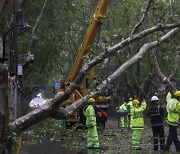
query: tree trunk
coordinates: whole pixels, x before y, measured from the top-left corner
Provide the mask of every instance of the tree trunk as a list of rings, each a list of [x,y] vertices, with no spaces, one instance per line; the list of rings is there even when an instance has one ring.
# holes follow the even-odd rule
[[[26,115],[17,119],[9,125],[12,131],[16,131],[19,132],[23,131],[39,121],[40,121],[48,117],[52,116],[55,111],[57,115],[58,113],[62,119],[65,118],[69,117],[70,115],[76,111],[85,104],[89,97],[97,98],[108,86],[108,85],[117,80],[117,78],[121,77],[124,73],[129,68],[138,62],[145,55],[147,51],[151,50],[156,47],[163,43],[164,43],[170,38],[178,34],[180,28],[175,28],[157,40],[149,43],[144,44],[137,54],[123,64],[111,75],[106,79],[97,87],[97,91],[93,92],[89,95],[86,96],[81,99],[78,100],[65,108],[61,108],[59,107],[61,103],[69,98],[69,97],[75,90],[81,82],[84,77],[89,70],[101,61],[105,59],[108,54],[108,52],[111,53],[116,51],[115,48],[110,48],[108,49],[103,53],[96,57],[90,62],[84,65],[84,66],[80,71],[77,77],[76,78],[70,85],[66,90],[65,92],[58,93],[52,100],[48,100],[45,104],[41,106],[37,109]]]
[[[8,86],[8,80],[7,75],[8,77],[8,72],[7,65],[0,64],[0,99],[1,97],[0,106],[0,141],[2,141],[6,140],[7,135],[7,131],[9,120],[8,99],[8,89],[7,84]]]

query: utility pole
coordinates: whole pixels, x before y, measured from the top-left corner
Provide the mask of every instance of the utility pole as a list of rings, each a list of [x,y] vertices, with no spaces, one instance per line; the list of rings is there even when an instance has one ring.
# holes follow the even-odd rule
[[[13,100],[14,110],[14,119],[16,119],[18,114],[17,113],[17,105],[18,107],[17,103],[18,89],[17,90],[18,85],[17,72],[17,67],[18,53],[17,36],[17,30],[15,27],[12,31],[12,47],[10,53],[10,75],[14,75],[15,79],[14,77],[14,96]],[[18,24],[17,16],[18,4],[18,0],[14,0],[13,3],[13,21],[12,26],[14,26]]]
[[[12,47],[10,53],[10,74],[12,75],[16,75],[17,69],[17,58],[18,52],[17,37],[17,29],[15,28],[13,29],[12,30]],[[17,21],[17,16],[18,4],[18,0],[14,0],[13,3],[13,15],[12,13],[13,18],[12,27],[18,24]]]

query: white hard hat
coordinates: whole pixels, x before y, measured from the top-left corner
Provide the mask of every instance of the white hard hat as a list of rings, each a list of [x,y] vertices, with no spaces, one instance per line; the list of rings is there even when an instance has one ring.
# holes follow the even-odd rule
[[[156,96],[153,96],[151,99],[151,101],[158,101],[160,99]]]

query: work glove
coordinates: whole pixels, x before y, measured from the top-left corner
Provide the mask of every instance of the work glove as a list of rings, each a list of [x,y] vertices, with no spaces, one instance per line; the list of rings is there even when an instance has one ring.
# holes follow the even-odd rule
[[[141,107],[145,109],[147,106],[146,102],[142,102]]]

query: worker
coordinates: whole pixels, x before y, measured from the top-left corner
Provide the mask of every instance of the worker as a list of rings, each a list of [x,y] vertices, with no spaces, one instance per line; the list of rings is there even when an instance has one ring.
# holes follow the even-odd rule
[[[160,149],[163,150],[164,150],[165,143],[164,128],[163,120],[164,112],[163,108],[159,105],[159,98],[156,96],[152,96],[150,104],[150,107],[148,109],[148,114],[150,117],[151,124],[152,128],[153,138],[153,150],[158,151],[158,137],[160,141]]]
[[[133,100],[131,96],[129,99],[129,103],[128,101],[127,106],[128,120],[128,127],[130,127],[131,129],[132,125],[132,115],[131,117],[132,113],[131,114],[132,106],[132,100]]]
[[[143,103],[141,105],[140,102],[136,99],[132,101],[133,106],[132,109],[132,120],[133,118],[132,123],[132,143],[131,143],[133,151],[134,150],[141,150],[140,145],[141,131],[143,130],[144,126],[144,124],[143,113],[146,108],[147,105],[145,101],[141,102]]]
[[[118,114],[117,115],[118,129],[120,126],[120,113],[119,106],[117,106],[115,110]]]
[[[169,92],[166,97],[167,105],[166,104],[166,109],[168,113],[167,118],[167,120],[166,120],[169,126],[169,131],[167,140],[165,146],[164,150],[168,152],[173,141],[176,148],[176,151],[179,152],[180,152],[180,142],[177,135],[177,127],[179,122],[180,116],[180,90],[179,90],[177,91],[173,94],[173,99],[171,93]]]
[[[94,98],[89,98],[88,101],[88,106],[85,111],[86,123],[86,127],[88,128],[87,139],[87,148],[93,148],[98,149],[99,147],[99,142],[97,128],[96,124],[96,120],[95,111],[93,105],[94,107],[95,102]]]
[[[127,103],[125,102],[121,105],[120,105],[119,109],[120,115],[120,119],[119,123],[121,123],[121,127],[124,128],[125,128],[125,121],[127,121]]]

